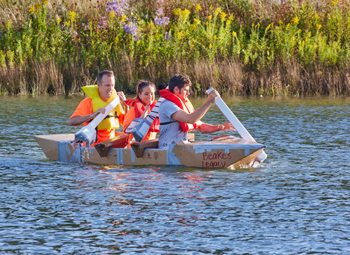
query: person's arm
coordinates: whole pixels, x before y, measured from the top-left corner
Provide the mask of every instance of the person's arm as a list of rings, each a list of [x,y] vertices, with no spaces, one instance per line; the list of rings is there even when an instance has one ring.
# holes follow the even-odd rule
[[[120,99],[120,103],[124,111],[124,113],[127,113],[128,109],[129,110],[128,106],[125,101],[126,101],[126,99],[125,95],[123,91],[118,91],[117,94],[118,95]]]
[[[74,112],[67,121],[68,125],[75,126],[83,124],[89,121],[95,117],[100,113],[104,113],[105,109],[106,108],[102,108],[98,109],[95,113],[93,113],[92,106],[92,100],[89,98],[85,98],[85,99],[81,101],[77,107]]]
[[[96,117],[101,111],[100,110],[105,108],[102,108],[100,109],[94,113],[88,115],[76,116],[72,117],[69,119],[68,120],[68,125],[73,126],[77,126],[89,121]]]
[[[216,125],[204,123],[201,124],[198,130],[202,133],[211,133],[219,131],[230,130],[235,130],[230,122],[226,122],[223,124]]]
[[[177,121],[189,123],[193,124],[201,119],[206,113],[209,109],[211,105],[214,101],[217,96],[220,96],[216,90],[213,90],[208,96],[208,97],[204,103],[198,108],[193,112],[189,114],[182,110],[180,110],[174,113],[171,117],[173,119]]]
[[[150,105],[146,105],[148,106],[145,106],[145,110],[143,112],[140,117],[143,118],[144,118],[149,114],[150,110]]]

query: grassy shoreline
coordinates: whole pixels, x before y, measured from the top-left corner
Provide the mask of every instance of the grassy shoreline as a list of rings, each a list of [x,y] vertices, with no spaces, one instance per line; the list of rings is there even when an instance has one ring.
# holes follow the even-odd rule
[[[107,1],[90,0],[83,3],[72,0],[50,1],[17,1],[15,5],[11,1],[1,0],[0,5],[0,94],[16,95],[21,94],[70,94],[79,92],[81,86],[94,83],[94,78],[100,69],[113,69],[117,76],[116,87],[132,93],[137,79],[149,79],[157,83],[166,82],[175,72],[187,73],[191,77],[195,94],[202,94],[209,84],[216,87],[219,91],[231,95],[310,96],[317,95],[350,96],[350,7],[349,0],[317,1],[288,1],[274,2],[233,0],[229,1],[135,1],[131,0]]]

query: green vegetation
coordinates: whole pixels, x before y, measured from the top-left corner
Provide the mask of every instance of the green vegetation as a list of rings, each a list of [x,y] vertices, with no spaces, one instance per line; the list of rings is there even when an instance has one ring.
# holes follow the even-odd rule
[[[117,76],[117,87],[121,89],[132,91],[135,83],[139,78],[148,79],[158,83],[165,82],[176,72],[186,73],[191,76],[195,93],[202,93],[209,84],[219,89],[219,92],[240,95],[295,95],[299,96],[312,95],[350,95],[350,0],[316,1],[251,1],[237,0],[151,1],[147,0],[83,1],[68,0],[54,1],[8,1],[0,0],[0,93],[13,95],[22,94],[68,94],[78,92],[82,85],[94,83],[94,79],[98,71],[104,69],[113,69]]]

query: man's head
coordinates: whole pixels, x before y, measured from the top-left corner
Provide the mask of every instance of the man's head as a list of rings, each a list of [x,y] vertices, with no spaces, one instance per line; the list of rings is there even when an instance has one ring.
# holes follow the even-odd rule
[[[99,73],[97,77],[97,81],[99,92],[100,97],[104,100],[107,100],[112,96],[115,84],[115,79],[113,71],[108,70],[104,70]]]
[[[191,82],[188,76],[187,75],[177,74],[170,79],[169,84],[169,91],[173,93],[179,97],[183,100],[186,101],[190,93]]]

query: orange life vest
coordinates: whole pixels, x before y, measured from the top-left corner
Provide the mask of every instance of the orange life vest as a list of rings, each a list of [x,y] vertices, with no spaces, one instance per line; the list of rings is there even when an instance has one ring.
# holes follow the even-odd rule
[[[159,91],[161,97],[162,97],[172,102],[178,106],[178,107],[184,111],[189,114],[193,112],[194,110],[194,108],[191,102],[188,100],[185,102],[179,97],[174,94],[167,89],[164,89]],[[179,122],[181,130],[185,132],[191,131],[195,129],[199,128],[201,122],[200,121],[193,124],[184,122]]]
[[[131,107],[127,113],[124,118],[123,127],[124,132],[128,127],[133,120],[140,117],[144,112],[145,111],[146,107],[138,98],[133,98],[135,99],[128,99],[124,102]],[[155,137],[155,132],[159,132],[159,120],[157,117],[153,122],[148,132],[145,136],[143,140],[147,140],[154,139]],[[152,110],[156,103],[156,101],[155,101],[150,105],[150,110]]]

